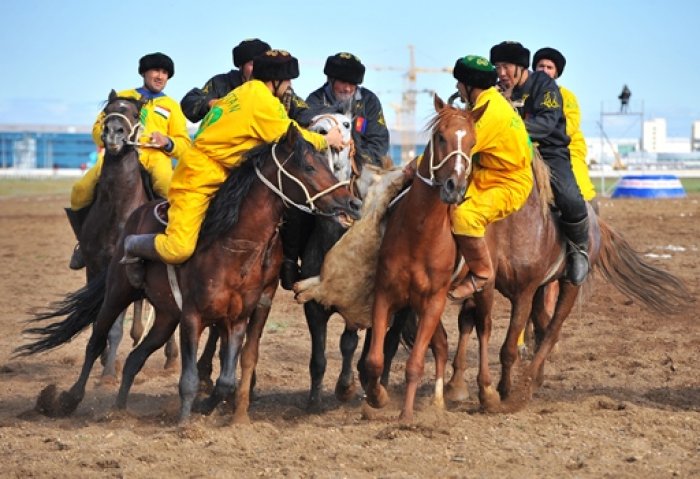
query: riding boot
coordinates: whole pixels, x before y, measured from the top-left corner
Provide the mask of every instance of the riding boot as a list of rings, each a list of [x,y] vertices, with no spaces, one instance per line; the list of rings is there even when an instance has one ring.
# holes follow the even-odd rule
[[[562,230],[567,239],[567,267],[565,276],[567,280],[575,285],[579,285],[584,282],[588,274],[590,268],[588,252],[589,242],[589,220],[586,216],[583,220],[575,223],[570,223],[561,221]]]
[[[300,269],[298,261],[306,245],[308,237],[308,229],[313,228],[313,223],[310,223],[309,218],[314,219],[304,213],[293,210],[289,210],[285,215],[285,220],[281,229],[281,234],[283,245],[283,251],[284,257],[280,273],[280,285],[286,290],[292,290],[294,285],[300,278]]]
[[[130,284],[135,288],[142,289],[145,282],[145,266],[143,260],[158,261],[162,261],[155,248],[155,234],[133,234],[126,237],[124,241],[124,256],[119,262],[125,265],[125,271]]]
[[[80,248],[80,234],[86,214],[87,208],[76,211],[70,208],[64,208],[65,211],[76,238],[78,242],[74,248],[69,264],[70,269],[75,270],[79,270],[85,267],[86,265],[82,251]]]
[[[494,273],[492,264],[486,241],[483,237],[474,237],[459,235],[454,236],[460,251],[464,258],[469,269],[467,275],[464,280],[453,288],[448,295],[453,301],[462,301],[470,297],[475,293],[481,291]]]

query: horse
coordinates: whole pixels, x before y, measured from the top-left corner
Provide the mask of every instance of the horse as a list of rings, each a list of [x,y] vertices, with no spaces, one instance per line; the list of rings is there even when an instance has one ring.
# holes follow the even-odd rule
[[[388,217],[385,234],[381,243],[376,273],[375,292],[372,314],[372,335],[366,359],[367,386],[365,391],[367,403],[373,407],[383,407],[388,401],[388,393],[380,381],[384,368],[384,341],[391,314],[409,306],[420,318],[415,342],[406,365],[407,387],[401,417],[402,421],[411,421],[416,390],[424,368],[424,357],[430,340],[436,345],[436,392],[442,390],[442,379],[447,358],[447,338],[440,322],[452,278],[457,250],[451,231],[450,207],[463,201],[472,165],[470,153],[475,143],[475,123],[481,118],[488,104],[472,111],[466,111],[446,104],[437,95],[433,98],[436,114],[429,124],[431,135],[409,190]],[[436,402],[442,406],[443,397],[438,395]]]
[[[88,283],[106,270],[117,248],[117,243],[126,221],[131,212],[154,197],[148,176],[138,158],[138,139],[141,131],[140,112],[145,101],[132,98],[119,97],[113,89],[103,110],[104,114],[102,138],[105,148],[104,159],[99,181],[96,187],[94,201],[87,211],[80,233],[81,246],[86,263],[86,275]],[[117,320],[108,337],[108,346],[102,356],[103,366],[102,380],[110,382],[116,379],[116,362],[118,347],[122,339],[124,312]],[[134,312],[131,333],[135,345],[143,333],[142,316],[142,302],[139,298],[134,304]],[[171,342],[166,350],[166,368],[172,367],[177,356],[177,343]]]
[[[179,421],[185,423],[194,409],[207,414],[222,400],[236,391],[234,421],[248,421],[249,392],[258,355],[259,340],[276,289],[282,257],[278,230],[285,205],[328,216],[344,223],[358,216],[360,202],[332,176],[324,155],[315,151],[293,125],[278,143],[261,145],[248,152],[245,161],[233,171],[218,191],[207,213],[193,257],[176,269],[158,262],[146,262],[145,294],[156,310],[155,323],[143,341],[129,355],[126,361],[116,406],[123,409],[134,378],[150,354],[165,343],[180,323],[182,367],[179,388],[181,403]],[[80,376],[71,389],[56,398],[54,385],[48,386],[39,396],[37,408],[48,415],[68,415],[74,411],[84,396],[86,383],[93,363],[104,347],[107,332],[121,309],[143,293],[129,285],[124,268],[116,256],[100,282],[92,282],[66,299],[72,313],[62,322],[25,331],[44,337],[19,348],[17,354],[26,355],[48,350],[66,342],[89,324],[94,323]],[[216,324],[221,340],[221,371],[211,396],[194,405],[198,386],[196,356],[199,337],[203,328]],[[151,212],[156,205],[152,202],[137,209],[128,220],[124,235],[140,232],[158,232],[163,227]],[[236,368],[239,357],[242,371],[240,383],[235,389]],[[47,319],[50,315],[36,316],[35,321]]]

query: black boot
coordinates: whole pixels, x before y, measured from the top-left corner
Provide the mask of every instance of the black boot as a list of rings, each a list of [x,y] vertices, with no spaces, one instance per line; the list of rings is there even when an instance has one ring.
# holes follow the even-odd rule
[[[561,222],[562,230],[568,241],[566,279],[575,285],[579,285],[584,282],[588,274],[590,268],[588,252],[589,242],[589,220],[587,216],[584,219],[576,223]]]
[[[313,228],[314,220],[313,216],[301,212],[290,208],[285,214],[285,220],[280,231],[283,244],[283,250],[284,258],[280,273],[280,283],[282,287],[287,290],[292,290],[295,282],[299,281],[301,274],[298,262],[305,248],[310,232]]]
[[[76,238],[80,242],[80,233],[82,229],[83,222],[86,215],[87,208],[75,211],[70,208],[64,208],[65,211]],[[85,267],[86,265],[84,257],[80,248],[80,243],[78,242],[74,248],[69,264],[70,269],[75,270],[79,270]]]
[[[154,241],[156,234],[133,234],[126,237],[124,241],[124,256],[119,262],[125,265],[125,272],[130,283],[134,288],[143,289],[145,282],[145,266],[142,260],[162,261],[156,250]]]

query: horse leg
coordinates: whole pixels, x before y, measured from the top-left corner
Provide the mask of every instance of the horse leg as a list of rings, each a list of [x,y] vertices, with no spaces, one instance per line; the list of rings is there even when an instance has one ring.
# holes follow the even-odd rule
[[[520,290],[512,302],[510,320],[505,340],[500,351],[501,371],[501,377],[498,386],[498,390],[503,400],[507,400],[512,388],[512,370],[516,362],[519,358],[518,345],[518,340],[525,327],[531,315],[533,300],[535,292],[528,288]]]
[[[205,415],[209,415],[219,403],[232,395],[236,386],[236,371],[238,359],[245,334],[247,321],[239,321],[234,325],[224,324],[220,329],[220,373],[213,390],[209,397],[197,404],[196,410]]]
[[[335,395],[338,400],[342,402],[347,402],[353,397],[357,389],[352,366],[352,360],[358,344],[359,339],[357,330],[350,330],[345,328],[340,338],[340,349],[342,357],[342,366],[340,375],[336,383],[335,391]]]
[[[386,389],[388,386],[390,373],[392,364],[402,338],[402,335],[405,327],[413,326],[415,329],[417,320],[415,313],[409,308],[403,308],[393,315],[393,321],[387,333],[384,343],[384,367],[381,378],[381,383]],[[414,320],[413,324],[409,324],[409,320]]]
[[[107,346],[101,356],[103,368],[102,374],[100,380],[100,384],[115,384],[118,382],[117,377],[117,371],[118,367],[117,360],[118,348],[123,336],[123,326],[126,309],[121,312],[121,313],[110,329],[107,341]]]
[[[447,334],[442,321],[439,321],[436,329],[430,341],[430,348],[433,354],[435,362],[435,374],[434,405],[441,409],[445,409],[444,392],[444,381],[448,352]]]
[[[271,295],[269,293],[261,298],[252,315],[249,323],[247,329],[245,342],[242,349],[240,361],[241,365],[241,378],[235,392],[235,408],[233,416],[233,422],[237,424],[250,422],[248,413],[252,389],[254,385],[255,371],[259,356],[259,350],[260,340],[271,308],[272,300],[277,286],[275,282]]]
[[[142,368],[148,358],[155,351],[160,348],[173,336],[178,324],[179,315],[173,315],[160,311],[156,311],[153,325],[144,339],[127,357],[122,373],[122,379],[115,406],[119,409],[125,409],[129,392],[133,384],[135,377]]]
[[[500,403],[500,398],[498,392],[494,389],[490,372],[488,350],[492,326],[492,311],[495,291],[493,286],[489,286],[479,295],[475,296],[476,311],[475,312],[475,322],[478,344],[479,342],[479,361],[477,377],[478,393],[479,402],[485,410],[495,410]]]
[[[387,331],[388,323],[391,313],[388,299],[383,291],[379,290],[375,292],[375,299],[373,307],[372,332],[370,342],[365,362],[365,368],[367,375],[367,385],[365,390],[367,403],[374,408],[383,408],[389,401],[389,396],[385,387],[379,382],[384,368],[384,342]]]
[[[192,407],[198,390],[198,381],[196,364],[198,343],[201,332],[201,318],[198,312],[193,311],[181,314],[180,329],[181,361],[182,361],[181,374],[179,384],[179,393],[181,401],[179,424],[185,424],[189,419],[192,411]]]
[[[311,383],[307,405],[307,410],[314,412],[320,411],[321,406],[321,396],[323,379],[325,375],[327,363],[325,352],[327,336],[327,323],[331,314],[315,301],[311,301],[304,304],[304,308],[307,324],[311,337],[311,356],[309,364],[309,368]]]
[[[133,303],[133,312],[132,325],[130,331],[130,336],[133,342],[132,347],[137,346],[145,330],[143,322],[143,312],[144,300],[140,299]]]
[[[125,299],[126,293],[121,290],[121,296],[115,292],[116,299],[109,291],[98,313],[92,329],[92,333],[86,347],[84,360],[78,380],[69,390],[63,392],[56,398],[56,388],[53,384],[42,390],[37,401],[37,410],[51,417],[63,417],[72,414],[76,409],[84,397],[87,382],[94,363],[105,349],[110,328],[120,313],[131,302],[130,298]]]
[[[408,423],[412,422],[413,418],[415,397],[419,383],[423,375],[425,356],[429,343],[434,335],[440,321],[440,317],[445,305],[446,296],[437,295],[432,298],[432,302],[428,302],[421,308],[423,314],[418,313],[419,317],[416,339],[406,364],[405,374],[406,380],[406,387],[404,405],[399,418],[401,422]]]
[[[166,343],[164,352],[166,359],[164,366],[164,370],[174,370],[177,366],[177,361],[179,354],[179,350],[176,337],[173,333],[170,337]]]
[[[458,316],[458,322],[459,336],[457,348],[453,361],[453,373],[445,388],[446,397],[451,401],[462,402],[469,400],[469,394],[465,377],[467,366],[467,351],[468,341],[475,324],[476,307],[471,299],[463,303]]]
[[[210,327],[207,341],[204,350],[197,363],[197,367],[199,380],[199,389],[203,392],[212,392],[214,385],[211,378],[213,370],[213,361],[219,336],[218,330],[214,327]]]

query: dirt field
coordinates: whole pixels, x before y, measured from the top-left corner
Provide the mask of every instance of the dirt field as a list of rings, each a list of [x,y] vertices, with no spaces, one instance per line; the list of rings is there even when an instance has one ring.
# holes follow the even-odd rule
[[[154,354],[136,381],[126,415],[112,412],[116,387],[98,385],[100,368],[96,366],[84,400],[71,418],[49,419],[33,411],[38,392],[51,382],[66,390],[77,378],[88,333],[58,350],[27,358],[13,359],[10,352],[22,342],[21,330],[31,308],[44,306],[81,286],[84,276],[66,267],[74,239],[61,209],[67,202],[66,195],[0,198],[0,253],[3,269],[0,303],[0,477],[9,477],[384,477],[636,477],[700,477],[700,337],[695,310],[679,317],[659,317],[644,310],[596,278],[585,300],[564,325],[558,354],[547,364],[545,383],[525,410],[513,415],[490,415],[479,412],[476,399],[438,411],[431,406],[433,363],[429,358],[413,426],[397,424],[406,352],[401,350],[392,374],[392,405],[367,417],[360,397],[341,405],[332,395],[339,368],[338,340],[342,325],[339,318],[331,319],[324,412],[313,416],[304,411],[308,385],[309,338],[302,311],[286,291],[279,291],[262,341],[256,400],[251,404],[251,425],[232,426],[222,413],[196,418],[188,428],[178,428],[178,373],[163,373],[163,354]],[[652,262],[682,277],[696,297],[699,291],[700,195],[681,200],[604,200],[601,214]],[[498,379],[498,353],[508,313],[504,302],[498,302],[490,365]],[[453,354],[456,326],[455,311],[451,306],[445,316]],[[475,390],[474,352],[472,348],[468,378],[472,394]],[[131,342],[124,341],[119,355],[124,359]]]

